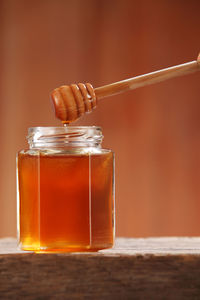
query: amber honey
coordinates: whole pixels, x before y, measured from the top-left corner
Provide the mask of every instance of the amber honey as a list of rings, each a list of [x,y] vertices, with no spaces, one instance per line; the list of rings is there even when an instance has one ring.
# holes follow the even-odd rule
[[[18,179],[19,223],[19,240],[21,248],[25,250],[42,251],[92,251],[112,247],[113,243],[114,227],[114,199],[113,184],[114,180],[113,169],[113,153],[109,150],[96,150],[91,148],[83,153],[73,150],[68,151],[64,150],[46,150],[40,149],[21,151],[18,155]]]

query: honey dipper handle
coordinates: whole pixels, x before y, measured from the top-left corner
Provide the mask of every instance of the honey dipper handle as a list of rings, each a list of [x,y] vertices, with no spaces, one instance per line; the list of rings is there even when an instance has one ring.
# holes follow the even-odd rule
[[[176,77],[195,72],[200,70],[200,54],[197,59],[197,61],[194,61],[175,66],[167,68],[157,71],[135,77],[125,80],[114,83],[97,88],[94,90],[97,97],[99,99],[109,96],[118,94],[123,92],[141,87],[166,80],[171,78]]]

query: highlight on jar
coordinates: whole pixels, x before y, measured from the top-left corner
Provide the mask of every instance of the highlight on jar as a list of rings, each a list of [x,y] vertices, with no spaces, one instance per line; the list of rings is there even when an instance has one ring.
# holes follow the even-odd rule
[[[28,138],[29,148],[18,153],[17,164],[18,168],[18,219],[19,245],[21,249],[38,252],[65,251],[95,251],[112,247],[114,242],[115,215],[114,200],[114,156],[111,150],[101,148],[101,143],[103,138],[101,129],[95,126],[83,127],[69,126],[71,127],[41,127],[29,128],[28,133]]]

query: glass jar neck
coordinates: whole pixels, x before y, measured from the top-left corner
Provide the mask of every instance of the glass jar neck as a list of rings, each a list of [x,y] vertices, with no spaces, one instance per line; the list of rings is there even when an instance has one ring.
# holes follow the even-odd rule
[[[92,126],[67,126],[65,127],[33,127],[28,129],[28,134],[27,138],[29,145],[30,149],[38,149],[43,148],[41,149],[58,148],[80,148],[91,147],[100,148],[102,141],[103,137],[102,132],[100,127]]]

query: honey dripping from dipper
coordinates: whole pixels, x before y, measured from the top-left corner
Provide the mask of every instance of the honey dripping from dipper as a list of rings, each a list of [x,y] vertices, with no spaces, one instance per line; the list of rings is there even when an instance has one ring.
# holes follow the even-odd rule
[[[94,126],[67,126],[84,114],[91,112],[96,106],[96,97],[92,86],[88,83],[84,84],[80,83],[67,86],[62,86],[51,92],[56,115],[62,122],[64,126],[56,127],[41,127],[29,128],[28,141],[30,148],[19,152],[18,157],[18,180],[19,202],[19,226],[20,230],[19,242],[21,249],[39,252],[84,251],[94,251],[112,247],[114,242],[114,214],[114,155],[111,150],[100,148],[103,137],[101,128]]]
[[[114,155],[111,150],[100,148],[103,137],[101,128],[92,126],[66,126],[83,115],[92,111],[97,106],[97,100],[154,83],[163,81],[168,79],[200,70],[200,54],[196,60],[191,62],[128,79],[94,89],[90,83],[65,85],[55,89],[51,94],[56,116],[67,128],[61,127],[39,127],[29,128],[28,137],[29,148],[18,152],[18,173],[19,241],[20,249],[38,251],[94,251],[112,247],[114,240],[115,215],[114,202]]]

